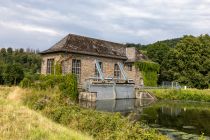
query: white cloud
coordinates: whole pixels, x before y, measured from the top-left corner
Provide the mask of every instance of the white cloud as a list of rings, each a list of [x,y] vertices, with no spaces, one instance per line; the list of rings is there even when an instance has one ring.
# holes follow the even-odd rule
[[[45,27],[36,26],[32,25],[23,24],[15,22],[8,22],[0,21],[0,25],[5,27],[8,28],[12,28],[17,30],[21,30],[29,32],[38,32],[46,34],[52,36],[56,36],[60,35],[58,32],[52,29]]]
[[[200,35],[198,34],[210,33],[210,0],[163,0],[116,0],[115,1],[111,0],[71,0],[73,1],[63,0],[60,2],[53,0],[49,1],[45,0],[39,0],[35,1],[31,0],[22,0],[18,1],[12,0],[0,1],[0,30],[3,31],[10,30],[7,39],[3,40],[0,40],[0,45],[5,43],[13,35],[13,42],[16,34],[23,31],[34,38],[34,42],[41,40],[35,40],[40,34],[43,38],[45,34],[45,40],[50,40],[55,39],[53,43],[56,43],[57,39],[68,33],[73,33],[120,42],[150,43],[162,39],[166,39],[175,37],[179,37],[185,34]],[[46,45],[46,49],[53,44],[49,44],[49,46]]]

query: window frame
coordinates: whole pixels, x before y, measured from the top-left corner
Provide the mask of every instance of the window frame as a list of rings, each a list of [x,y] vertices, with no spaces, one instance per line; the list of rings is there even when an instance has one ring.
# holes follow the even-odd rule
[[[114,64],[114,78],[119,79],[121,79],[121,71],[118,64]]]
[[[128,71],[132,71],[133,65],[130,63],[127,64],[127,69]]]
[[[81,60],[79,59],[72,59],[72,71],[71,72],[77,76],[77,81],[80,82],[81,80]]]
[[[48,59],[47,60],[47,66],[46,73],[49,74],[55,74],[53,73],[54,71],[55,65],[54,64],[54,60],[55,62],[54,58],[50,58]]]

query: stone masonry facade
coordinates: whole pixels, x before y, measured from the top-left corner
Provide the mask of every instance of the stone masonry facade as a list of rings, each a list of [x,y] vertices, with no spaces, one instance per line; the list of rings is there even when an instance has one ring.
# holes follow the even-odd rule
[[[103,63],[103,68],[104,77],[112,77],[114,73],[114,65],[120,62],[124,64],[124,69],[127,75],[128,79],[133,79],[136,85],[142,84],[141,81],[142,78],[141,77],[140,71],[134,66],[134,63],[128,63],[133,66],[132,67],[130,71],[128,68],[128,67],[127,63],[124,63],[124,61],[120,59],[116,59],[101,57],[91,56],[79,54],[69,54],[65,55],[61,53],[57,53],[55,54],[49,54],[42,56],[42,61],[41,74],[47,74],[47,60],[50,59],[54,59],[55,63],[61,63],[62,60],[63,64],[62,69],[65,69],[65,73],[71,73],[72,71],[72,60],[75,59],[80,60],[81,62],[81,75],[79,81],[79,82],[81,85],[85,83],[85,81],[91,77],[94,77],[95,75],[95,60],[97,59],[98,61]]]

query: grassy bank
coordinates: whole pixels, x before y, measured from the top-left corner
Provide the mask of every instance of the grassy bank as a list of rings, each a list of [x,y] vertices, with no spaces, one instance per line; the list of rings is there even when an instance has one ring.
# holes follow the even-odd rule
[[[127,118],[123,117],[121,114],[117,113],[116,114],[112,113],[99,112],[94,110],[86,109],[79,107],[78,105],[68,98],[63,96],[58,89],[51,89],[44,91],[39,91],[31,89],[26,89],[21,92],[25,93],[23,101],[26,105],[35,110],[42,112],[46,116],[56,122],[67,126],[72,129],[83,132],[83,133],[87,133],[92,136],[96,139],[118,139],[122,140],[133,139],[155,139],[153,140],[162,139],[167,139],[166,137],[160,134],[154,129],[148,127],[141,123],[132,122]]]
[[[0,87],[0,107],[1,105],[0,112],[0,139],[3,140],[36,140],[60,140],[79,139],[83,140],[84,139],[91,139],[90,137],[83,135],[79,133],[54,122],[53,122],[35,111],[32,110],[27,107],[22,105],[21,100],[21,89],[14,87]]]
[[[154,94],[154,95],[157,99],[161,99],[161,100],[163,99],[174,100],[178,100],[195,101],[201,101],[210,102],[210,89],[201,90],[197,89],[178,89],[180,90],[174,89],[149,89],[151,90],[146,90],[149,92],[153,94]]]

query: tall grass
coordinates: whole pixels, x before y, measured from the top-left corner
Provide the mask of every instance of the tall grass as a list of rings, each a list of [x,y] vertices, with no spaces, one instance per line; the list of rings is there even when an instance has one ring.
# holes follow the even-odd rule
[[[22,105],[18,100],[21,100],[19,94],[21,94],[16,91],[20,92],[23,90],[16,88],[18,87],[0,87],[0,107],[1,105],[0,112],[0,139],[3,140],[60,140],[79,139],[83,140],[84,139],[92,139],[89,137],[81,134],[77,132],[64,127],[61,125],[55,123],[45,117],[44,118],[41,114],[29,109],[29,108]]]
[[[180,90],[176,89],[149,89],[151,90],[146,90],[154,94],[158,99],[162,99],[177,100],[194,101],[201,101],[210,102],[210,89],[201,90],[197,89],[178,89]]]

